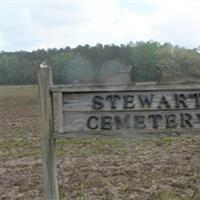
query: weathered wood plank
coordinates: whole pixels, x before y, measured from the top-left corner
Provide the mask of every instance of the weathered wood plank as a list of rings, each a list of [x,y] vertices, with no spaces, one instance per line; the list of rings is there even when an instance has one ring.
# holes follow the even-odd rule
[[[51,87],[51,91],[54,92],[98,92],[103,91],[101,92],[126,91],[171,91],[178,90],[182,91],[191,90],[198,90],[200,89],[200,85],[198,83],[172,84],[169,83],[165,84],[157,84],[154,82],[147,82],[143,83],[138,83],[134,85],[109,85],[111,86],[105,85],[81,85],[83,84],[77,85],[55,85]]]
[[[58,106],[57,104],[58,112],[58,117],[57,121],[58,125],[58,132],[61,133],[63,132],[63,96],[61,92],[59,93],[57,93],[57,102]]]
[[[63,93],[63,107],[64,111],[82,112],[83,111],[104,111],[115,110],[124,112],[129,111],[137,111],[142,110],[140,111],[157,110],[174,110],[191,109],[195,109],[200,108],[200,90],[196,90],[184,91],[177,90],[175,91],[157,91],[135,92],[108,92],[76,93]],[[114,100],[114,102],[111,101]]]
[[[133,133],[144,131],[160,130],[161,131],[174,128],[177,129],[188,128],[195,129],[200,128],[199,118],[200,108],[200,89],[199,84],[193,84],[169,85],[171,84],[163,85],[148,85],[140,84],[133,86],[101,86],[95,87],[85,86],[68,88],[68,86],[57,91],[55,93],[62,91],[63,93],[63,133],[67,133],[67,135],[74,135],[78,134],[83,135],[88,135],[101,136],[101,134],[111,135],[120,130],[127,132],[127,136]]]
[[[84,131],[72,132],[67,132],[59,133],[55,132],[55,137],[56,139],[69,138],[122,138],[120,139],[135,138],[133,137],[144,139],[144,138],[155,137],[155,138],[160,136],[163,135],[175,136],[184,135],[189,135],[187,134],[194,135],[199,134],[199,133],[198,129],[184,128],[175,129],[177,128],[172,128],[167,130],[165,129],[156,129],[152,130],[138,129],[137,131],[127,130],[104,131],[100,130],[101,131],[97,131],[91,132],[93,131],[88,131],[82,132]]]
[[[63,127],[64,132],[83,132],[79,134],[81,134],[92,132],[95,136],[95,132],[110,132],[110,134],[116,132],[117,130],[124,131],[130,130],[130,136],[133,132],[137,132],[144,129],[147,133],[148,130],[160,130],[176,128],[176,129],[191,128],[195,129],[200,127],[200,110],[174,111],[156,111],[140,112],[136,111],[122,112],[116,111],[89,113],[91,112],[79,112],[81,113],[73,112],[65,112],[64,115],[64,129]]]
[[[39,97],[40,95],[40,118],[41,140],[41,144],[43,152],[43,164],[44,178],[45,196],[46,200],[59,200],[58,188],[57,177],[56,167],[55,150],[55,139],[53,134],[54,130],[53,121],[52,100],[52,94],[50,91],[50,86],[52,86],[52,77],[51,70],[48,66],[44,65],[41,65],[38,71]]]

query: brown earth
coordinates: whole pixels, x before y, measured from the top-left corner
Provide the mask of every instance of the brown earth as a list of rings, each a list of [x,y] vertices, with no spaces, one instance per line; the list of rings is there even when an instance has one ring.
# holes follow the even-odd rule
[[[68,200],[74,199],[77,200],[131,200],[200,200],[200,136],[187,134],[189,136],[174,137],[164,136],[156,138],[123,140],[117,139],[69,139],[57,141],[57,163],[59,186],[60,198]],[[0,104],[1,108],[0,121],[0,200],[40,200],[44,199],[40,144],[38,125],[38,112],[39,114],[37,88],[33,86],[16,86],[0,87]]]

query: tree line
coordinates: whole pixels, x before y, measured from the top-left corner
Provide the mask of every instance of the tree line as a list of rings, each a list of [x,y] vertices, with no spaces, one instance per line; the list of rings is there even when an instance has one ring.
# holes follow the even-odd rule
[[[44,50],[45,49],[40,49],[30,52],[23,51],[13,52],[1,52],[0,57],[0,85],[7,85],[36,84],[37,82],[36,72],[39,65],[44,61],[53,68],[54,83],[56,84],[71,83],[76,80],[85,79],[111,74],[121,70],[130,65],[134,68],[131,75],[135,81],[155,81],[159,79],[159,72],[158,67],[168,71],[171,73],[180,73],[200,75],[200,56],[199,49],[188,49],[167,43],[161,44],[158,42],[152,41],[144,42],[140,42],[117,45],[113,44],[109,45],[103,45],[99,43],[95,46],[85,45],[80,45],[74,48],[69,47],[57,49],[56,48]]]

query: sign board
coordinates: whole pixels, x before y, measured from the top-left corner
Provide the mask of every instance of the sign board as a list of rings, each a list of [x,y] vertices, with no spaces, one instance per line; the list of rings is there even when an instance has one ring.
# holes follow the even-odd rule
[[[73,87],[65,86],[54,86],[51,88],[51,92],[59,94],[59,99],[58,128],[55,134],[61,137],[71,137],[96,136],[134,136],[134,133],[143,132],[148,132],[172,130],[193,129],[200,128],[200,90],[198,84],[162,85],[157,85],[136,85],[124,87],[125,86],[108,86],[104,87],[96,86],[77,86]]]
[[[200,85],[195,83],[187,84],[158,84],[154,83],[136,84],[131,84],[130,79],[124,71],[122,75],[112,79],[112,85],[108,84],[109,77],[106,77],[106,84],[96,84],[90,85],[82,84],[59,86],[52,85],[52,77],[50,68],[46,65],[42,65],[39,70],[38,74],[41,112],[41,129],[44,152],[44,171],[46,198],[49,200],[58,200],[58,188],[56,174],[56,170],[54,149],[55,139],[62,137],[103,137],[107,136],[116,137],[130,137],[142,132],[151,133],[166,131],[180,131],[196,129],[200,128]],[[53,116],[53,96],[57,96],[56,112],[57,114]],[[121,76],[123,80],[123,84],[119,84]],[[57,121],[57,126],[56,128],[53,121]]]

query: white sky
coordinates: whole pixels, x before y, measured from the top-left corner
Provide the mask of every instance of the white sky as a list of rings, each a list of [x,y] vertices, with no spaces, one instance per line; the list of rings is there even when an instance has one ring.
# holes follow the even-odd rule
[[[39,48],[59,48],[69,46],[74,47],[78,45],[96,45],[96,43],[109,44],[126,44],[130,41],[134,42],[141,41],[155,40],[161,43],[168,42],[189,48],[194,48],[200,46],[200,0],[117,0],[76,0],[66,1],[30,0],[23,1],[17,0],[1,0],[1,50],[7,51],[30,50],[35,50]]]

